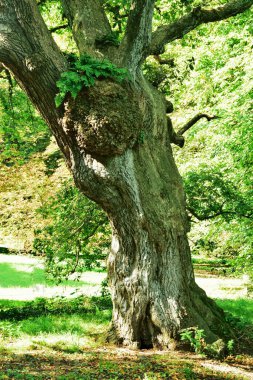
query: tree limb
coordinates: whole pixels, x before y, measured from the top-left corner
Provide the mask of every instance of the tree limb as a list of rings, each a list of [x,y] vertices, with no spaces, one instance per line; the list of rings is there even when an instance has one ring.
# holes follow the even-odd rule
[[[94,54],[95,46],[95,42],[100,39],[111,33],[110,25],[100,0],[60,0],[63,6],[64,12],[68,20],[69,24],[72,29],[73,36],[75,40],[79,50],[81,54],[84,53]]]
[[[210,116],[206,114],[198,114],[195,116],[189,121],[181,128],[177,131],[177,135],[179,135],[181,136],[187,131],[194,125],[202,118],[206,118],[209,121],[218,118],[217,116]]]
[[[68,26],[67,22],[66,24],[61,25],[50,28],[49,29],[50,33],[53,33],[57,31],[62,29],[66,29]]]
[[[58,122],[58,114],[54,102],[54,98],[57,91],[56,82],[59,78],[61,72],[66,68],[66,64],[65,60],[49,32],[41,16],[36,3],[32,0],[0,0],[0,16],[1,20],[0,29],[0,60],[15,76],[44,118],[49,124],[57,126]]]
[[[121,47],[121,53],[123,57],[123,62],[128,68],[130,72],[134,73],[137,68],[147,54],[150,44],[151,40],[152,22],[154,7],[155,0],[133,0],[130,12],[128,19],[126,31]]]
[[[170,58],[166,59],[165,58],[161,58],[160,55],[154,55],[155,60],[161,65],[169,65],[171,67],[175,67],[175,62],[174,58]]]
[[[106,179],[101,178],[101,172],[98,170],[99,164],[94,158],[84,152],[79,152],[75,147],[76,142],[71,134],[68,134],[63,121],[64,112],[63,107],[56,108],[55,103],[55,96],[58,91],[56,83],[62,72],[66,70],[67,66],[67,62],[53,39],[42,18],[35,0],[0,0],[0,62],[11,71],[51,129],[64,156],[75,177],[76,184],[80,182],[80,177],[82,177],[82,187],[85,188],[86,194],[92,198],[94,193],[98,196],[106,198],[105,189],[105,185]]]
[[[182,149],[185,143],[185,139],[182,135],[200,120],[200,119],[204,117],[205,118],[209,121],[213,119],[217,118],[217,116],[210,116],[206,114],[198,114],[189,121],[180,129],[176,132],[173,127],[170,118],[168,118],[168,127],[170,138],[170,142],[180,147]]]
[[[198,27],[199,25],[212,22],[220,21],[236,15],[243,12],[248,9],[253,5],[253,0],[234,0],[227,3],[223,6],[218,7],[213,9],[203,9],[200,7],[195,8],[188,14],[168,25],[164,25],[159,27],[152,35],[152,40],[151,45],[149,51],[149,55],[153,54],[158,55],[164,52],[165,46],[168,43],[181,38],[186,34]]]
[[[222,209],[217,212],[213,214],[207,215],[203,214],[203,215],[198,214],[194,209],[188,206],[187,205],[187,209],[192,215],[193,216],[200,221],[209,220],[213,219],[219,216],[228,215],[233,215],[242,218],[246,218],[252,220],[253,216],[253,214],[244,214],[234,211],[226,211]]]

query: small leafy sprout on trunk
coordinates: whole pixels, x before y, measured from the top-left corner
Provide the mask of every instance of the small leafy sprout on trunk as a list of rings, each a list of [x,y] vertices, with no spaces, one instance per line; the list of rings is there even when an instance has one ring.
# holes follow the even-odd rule
[[[61,105],[65,98],[65,97],[69,92],[74,99],[75,99],[83,87],[87,88],[94,85],[97,78],[99,80],[108,78],[112,79],[118,82],[122,82],[126,78],[128,73],[126,69],[117,67],[112,63],[108,60],[103,60],[101,61],[92,57],[88,55],[82,55],[79,59],[72,54],[69,60],[70,67],[69,71],[63,72],[60,78],[56,84],[60,91],[55,98],[55,103],[58,108]]]

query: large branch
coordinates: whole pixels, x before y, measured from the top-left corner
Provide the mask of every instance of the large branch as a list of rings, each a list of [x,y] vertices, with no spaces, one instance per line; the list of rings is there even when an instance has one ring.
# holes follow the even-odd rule
[[[111,33],[110,25],[100,0],[61,0],[63,6],[64,12],[68,20],[69,24],[72,29],[73,35],[79,50],[81,54],[84,53],[88,53],[93,54],[94,52],[96,40],[99,40]]]
[[[165,48],[166,44],[174,40],[179,39],[202,24],[219,21],[223,20],[236,15],[243,12],[248,9],[253,5],[253,0],[233,0],[222,6],[212,9],[203,9],[200,7],[193,9],[192,12],[186,15],[172,23],[168,25],[164,25],[159,27],[152,35],[152,40],[151,45],[149,51],[149,55],[157,55],[163,53]]]
[[[51,36],[39,12],[38,7],[34,0],[0,0],[0,60],[14,75],[24,89],[46,121],[53,126],[57,125],[58,115],[54,102],[54,98],[57,91],[56,82],[62,71],[66,68],[65,60]],[[57,136],[57,128],[54,132]]]
[[[53,132],[59,146],[65,156],[67,162],[75,176],[75,180],[78,184],[78,176],[81,174],[86,187],[86,194],[91,196],[95,193],[104,197],[104,182],[100,175],[102,170],[97,162],[90,156],[78,151],[75,146],[76,142],[72,136],[66,129],[63,122],[64,116],[63,107],[56,108],[55,103],[55,96],[58,91],[56,83],[62,72],[66,70],[67,65],[64,57],[59,50],[45,24],[40,14],[35,0],[0,0],[0,62],[11,71],[47,123]]]
[[[64,24],[53,27],[52,27],[48,30],[52,33],[54,33],[58,31],[59,30],[66,29],[68,27],[68,23],[66,23]]]
[[[121,47],[121,52],[123,59],[123,63],[129,68],[130,72],[134,72],[146,55],[148,51],[150,44],[151,40],[152,22],[154,7],[155,0],[133,0],[130,13],[128,19],[126,31]]]

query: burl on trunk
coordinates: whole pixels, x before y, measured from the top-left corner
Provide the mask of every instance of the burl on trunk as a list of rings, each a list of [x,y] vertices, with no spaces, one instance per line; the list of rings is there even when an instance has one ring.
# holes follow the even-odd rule
[[[185,205],[185,198],[181,179],[175,164],[170,143],[171,134],[168,130],[165,99],[140,76],[135,85],[121,85],[108,81],[98,82],[95,87],[79,94],[76,101],[71,100],[65,105],[64,128],[73,145],[71,149],[75,167],[82,167],[81,161],[89,156],[105,184],[102,196],[96,190],[88,195],[101,205],[108,214],[111,222],[113,232],[111,253],[108,259],[108,274],[113,304],[113,318],[110,336],[119,343],[135,347],[170,347],[182,328],[193,327],[204,329],[209,341],[218,339],[223,313],[195,283],[187,235],[189,228]],[[77,186],[87,194],[87,180],[80,175],[81,170],[73,170]],[[79,154],[75,153],[77,146]]]

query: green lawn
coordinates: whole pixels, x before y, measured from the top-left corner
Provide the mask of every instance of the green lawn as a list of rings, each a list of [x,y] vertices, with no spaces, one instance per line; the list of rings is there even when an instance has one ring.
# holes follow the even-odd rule
[[[46,296],[52,297],[58,294],[64,294],[64,288],[68,289],[68,295],[70,295],[73,288],[73,293],[78,289],[86,290],[90,295],[99,292],[101,282],[107,274],[99,272],[85,272],[79,281],[71,280],[62,281],[59,285],[61,287],[57,287],[57,282],[47,278],[42,259],[34,257],[17,255],[10,255],[0,254],[0,298],[9,299],[15,299],[20,300],[31,299],[42,296],[48,297]]]
[[[200,362],[204,358],[198,358],[188,353],[165,353],[156,355],[151,351],[147,353],[140,351],[129,352],[106,343],[106,337],[110,324],[112,309],[109,297],[95,297],[81,296],[76,298],[59,297],[55,298],[42,298],[29,301],[22,301],[6,299],[0,300],[0,380],[12,379],[17,380],[51,379],[64,380],[76,379],[91,380],[134,380],[151,380],[170,379],[174,380],[201,379],[206,380],[241,379],[242,377],[227,373],[220,374],[215,370],[204,369]],[[19,257],[19,262],[1,262],[0,267],[0,298],[2,289],[20,287],[24,293],[30,288],[38,284],[51,285],[46,279],[43,268],[36,261],[25,263]],[[226,311],[243,320],[243,326],[253,324],[253,299],[217,299],[216,302]],[[82,281],[80,285],[92,286],[101,282],[101,273],[87,273],[87,277],[90,281]],[[253,358],[238,356],[240,363],[244,361],[248,363]],[[247,331],[247,340],[253,334],[251,326]],[[78,285],[74,280],[67,283],[74,288]]]
[[[244,298],[246,299],[237,299],[233,300],[229,299],[217,299],[216,302],[219,306],[236,317],[240,318],[243,322],[248,323],[253,325],[253,299],[248,299]]]

